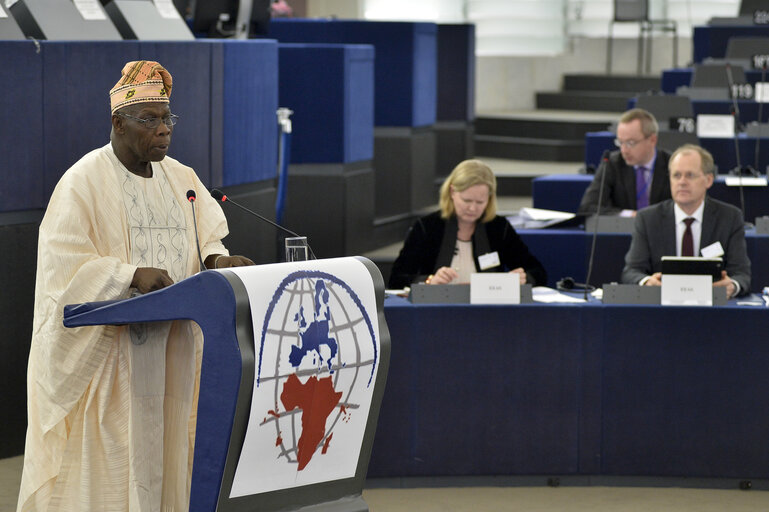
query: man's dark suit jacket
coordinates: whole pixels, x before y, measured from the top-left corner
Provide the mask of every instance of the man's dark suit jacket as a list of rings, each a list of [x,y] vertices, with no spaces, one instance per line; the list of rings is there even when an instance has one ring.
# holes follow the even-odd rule
[[[636,284],[645,277],[661,270],[661,256],[676,256],[676,237],[674,203],[672,199],[641,210],[637,214],[630,248],[625,258],[625,266],[622,273],[622,283]],[[740,286],[740,294],[750,293],[751,264],[747,256],[743,219],[740,209],[706,196],[703,214],[700,250],[716,242],[720,242],[724,251],[724,268],[731,279],[738,282]]]
[[[636,201],[636,176],[635,169],[624,161],[620,151],[616,150],[610,153],[608,160],[600,165],[591,183],[583,195],[578,211],[579,215],[587,215],[596,213],[599,199],[600,187],[602,176],[605,172],[603,193],[600,210],[602,214],[618,214],[622,209],[637,210]],[[649,206],[671,198],[668,165],[670,154],[666,151],[658,148],[654,168],[649,199]]]

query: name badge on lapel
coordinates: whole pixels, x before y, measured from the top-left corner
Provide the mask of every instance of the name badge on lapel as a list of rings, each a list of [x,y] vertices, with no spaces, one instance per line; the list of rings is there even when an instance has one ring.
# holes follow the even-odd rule
[[[478,261],[480,270],[485,270],[499,266],[500,266],[500,261],[499,256],[497,251],[485,254],[478,257]]]

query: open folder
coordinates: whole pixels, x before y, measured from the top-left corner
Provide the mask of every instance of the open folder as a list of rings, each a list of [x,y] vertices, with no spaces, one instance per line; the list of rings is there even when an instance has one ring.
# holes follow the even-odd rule
[[[580,222],[582,218],[573,213],[528,207],[522,209],[516,214],[508,216],[507,219],[514,228],[519,229],[537,229],[555,226],[562,227],[570,226]]]

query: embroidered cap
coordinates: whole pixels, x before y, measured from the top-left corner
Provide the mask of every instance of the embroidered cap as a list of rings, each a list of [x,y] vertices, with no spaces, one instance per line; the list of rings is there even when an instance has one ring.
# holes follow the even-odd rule
[[[172,86],[172,78],[169,72],[156,61],[131,61],[126,64],[122,70],[122,77],[110,91],[111,112],[114,114],[118,109],[128,105],[147,102],[154,102],[169,103]]]

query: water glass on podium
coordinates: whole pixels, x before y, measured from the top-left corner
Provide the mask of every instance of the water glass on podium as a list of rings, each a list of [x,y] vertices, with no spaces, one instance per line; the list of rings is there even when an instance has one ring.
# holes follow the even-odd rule
[[[304,261],[308,260],[308,246],[306,237],[287,237],[285,240],[285,246],[286,262]]]

